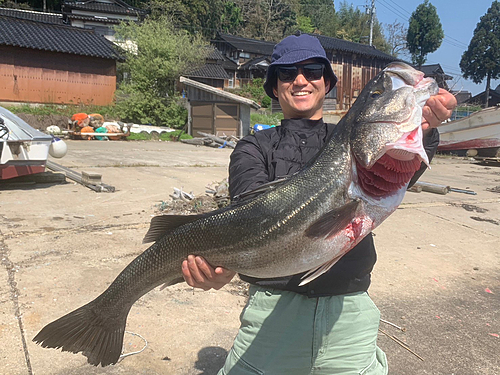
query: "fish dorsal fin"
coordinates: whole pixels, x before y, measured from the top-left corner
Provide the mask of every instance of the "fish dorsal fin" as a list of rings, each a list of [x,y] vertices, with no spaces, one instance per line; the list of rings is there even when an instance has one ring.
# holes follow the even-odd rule
[[[154,217],[151,221],[150,227],[146,235],[143,240],[143,243],[154,242],[161,238],[166,234],[183,225],[194,221],[198,219],[204,215],[160,215]]]
[[[315,239],[332,237],[347,227],[355,217],[360,201],[358,200],[353,200],[343,206],[334,209],[326,213],[322,216],[306,229],[305,234],[307,237]]]
[[[261,185],[256,188],[255,189],[244,192],[234,197],[233,200],[244,200],[266,192],[274,189],[282,184],[290,178],[290,176],[287,176]]]

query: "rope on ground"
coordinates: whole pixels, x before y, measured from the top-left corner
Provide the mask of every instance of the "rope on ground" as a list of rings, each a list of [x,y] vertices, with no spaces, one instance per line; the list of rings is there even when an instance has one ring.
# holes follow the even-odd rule
[[[144,342],[145,343],[144,346],[141,350],[128,353],[125,353],[121,355],[120,354],[119,361],[123,360],[123,358],[134,355],[138,354],[145,350],[148,345],[148,343],[146,339],[142,336],[140,334],[131,332],[129,331],[125,331],[125,333],[129,333],[128,334],[140,337]]]

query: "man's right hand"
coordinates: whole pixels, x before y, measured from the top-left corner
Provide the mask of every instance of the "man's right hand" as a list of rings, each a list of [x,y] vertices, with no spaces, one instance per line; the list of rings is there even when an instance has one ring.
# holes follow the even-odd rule
[[[206,291],[212,288],[218,290],[231,281],[235,274],[235,272],[219,267],[214,268],[207,263],[202,257],[191,255],[189,255],[187,259],[182,262],[182,273],[186,283],[192,287],[200,288]]]

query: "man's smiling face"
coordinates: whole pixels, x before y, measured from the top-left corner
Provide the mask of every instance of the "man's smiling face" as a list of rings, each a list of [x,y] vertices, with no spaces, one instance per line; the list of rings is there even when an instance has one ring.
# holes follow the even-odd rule
[[[280,103],[285,119],[294,118],[304,118],[316,120],[322,118],[323,104],[325,95],[328,90],[327,84],[325,84],[324,76],[317,80],[308,81],[304,76],[302,68],[293,82],[282,82],[278,77],[276,86],[274,92]],[[318,62],[313,59],[311,59],[301,62],[295,65],[301,65]]]

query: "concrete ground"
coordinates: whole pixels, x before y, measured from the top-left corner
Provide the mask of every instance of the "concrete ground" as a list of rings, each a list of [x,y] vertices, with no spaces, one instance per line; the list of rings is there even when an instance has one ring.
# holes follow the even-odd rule
[[[0,254],[2,267],[0,283],[0,374],[173,374],[178,375],[215,374],[221,365],[237,331],[239,314],[245,302],[244,284],[233,282],[220,291],[194,291],[185,284],[150,292],[134,305],[129,316],[124,345],[124,352],[138,351],[145,345],[140,335],[149,342],[143,353],[125,358],[115,366],[96,368],[87,364],[84,356],[41,348],[30,340],[46,324],[96,297],[130,261],[148,247],[141,243],[157,204],[169,200],[175,186],[202,195],[207,184],[220,181],[227,176],[227,167],[231,150],[162,142],[130,142],[68,141],[69,155],[56,162],[76,170],[102,174],[104,183],[115,186],[116,193],[98,193],[75,183],[12,187],[0,186]],[[374,272],[370,294],[381,311],[383,319],[403,328],[405,332],[382,322],[379,343],[388,356],[391,374],[500,374],[500,167],[483,165],[461,159],[437,158],[421,180],[476,191],[477,195],[450,193],[444,196],[428,193],[408,193],[399,209],[375,232],[379,258]],[[399,338],[412,352],[398,342]]]

